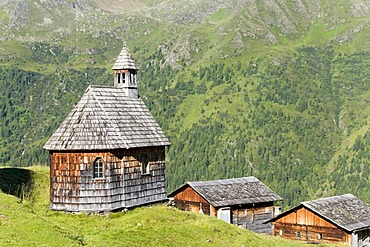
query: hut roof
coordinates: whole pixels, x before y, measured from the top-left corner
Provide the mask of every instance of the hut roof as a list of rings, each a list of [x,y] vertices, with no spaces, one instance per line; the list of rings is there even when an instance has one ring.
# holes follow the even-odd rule
[[[100,150],[156,146],[164,146],[171,145],[159,126],[141,99],[134,99],[127,97],[123,89],[113,87],[93,86],[89,86],[80,100],[70,113],[43,147],[48,150]]]
[[[192,188],[206,200],[215,207],[222,207],[243,204],[249,204],[276,201],[282,200],[283,199],[270,189],[264,184],[255,177],[251,176],[252,177],[246,177],[229,179],[208,181],[188,182],[172,192],[167,196],[171,197],[175,196],[178,192],[184,189],[189,186]]]
[[[297,206],[277,216],[269,221],[272,222],[302,207],[304,207],[326,220],[343,229],[348,232],[352,232],[364,228],[368,228],[370,225],[370,220],[368,216],[370,215],[370,206],[358,198],[350,194],[346,194],[342,195],[325,198],[321,198],[316,200],[302,202]]]
[[[130,53],[128,49],[125,44],[125,46],[122,49],[118,57],[117,58],[115,63],[112,69],[114,70],[125,69],[132,69],[137,70],[137,68],[134,60],[131,58]]]

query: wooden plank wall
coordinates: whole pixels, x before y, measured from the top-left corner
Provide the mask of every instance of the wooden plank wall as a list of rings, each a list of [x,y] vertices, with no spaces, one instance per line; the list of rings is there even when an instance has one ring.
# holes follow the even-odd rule
[[[308,242],[317,242],[340,243],[345,243],[349,244],[351,241],[351,235],[345,232],[334,225],[315,214],[303,207],[296,211],[289,214],[279,219],[273,223],[273,235],[281,236],[285,238],[307,241]]]
[[[121,208],[130,207],[166,199],[165,190],[165,160],[164,147],[154,147],[150,148],[141,148],[130,150],[121,150],[113,152],[76,152],[72,153],[62,152],[55,152],[50,154],[50,207],[55,210],[74,211],[109,211]],[[97,157],[102,158],[104,163],[104,178],[94,179],[93,174],[93,163]],[[149,164],[151,172],[146,175],[142,175],[141,168],[141,157],[144,153],[149,159]]]
[[[345,243],[349,241],[350,235],[346,233],[340,229],[336,228],[304,225],[296,224],[279,223],[275,223],[274,226],[273,234],[277,236],[282,236],[282,237],[296,240],[300,240],[310,242],[316,242],[341,243]],[[320,239],[319,234],[321,234],[322,239]]]
[[[364,230],[357,232],[358,238],[358,246],[370,246],[370,229],[364,229]]]
[[[272,234],[272,224],[262,224],[266,221],[272,218],[274,211],[273,202],[266,202],[266,203],[254,205],[250,204],[246,205],[241,205],[237,207],[232,207],[232,223],[242,228],[246,228],[255,232],[259,233]],[[202,205],[202,209],[205,214],[217,217],[217,208],[215,208],[211,205],[202,197],[195,191],[189,186],[188,186],[174,196],[174,201],[176,206],[183,210],[191,211],[195,212],[199,212],[200,208],[200,205]]]
[[[203,213],[211,216],[211,211],[210,204],[202,197],[189,186],[183,190],[178,193],[174,198],[175,205],[181,209],[182,210],[188,211],[199,212],[200,211],[200,207],[202,207]],[[213,216],[217,216],[217,213],[216,215],[212,215]]]
[[[232,222],[236,225],[241,228],[245,228],[257,233],[272,234],[272,225],[268,223],[262,224],[273,217],[274,208],[271,201],[271,205],[262,205],[258,206],[248,205],[242,205],[237,208],[232,210]]]
[[[303,224],[327,227],[337,227],[332,224],[315,214],[303,207],[296,211],[289,214],[277,220],[276,222],[284,223]]]
[[[182,210],[186,211],[190,211],[198,213],[200,212],[200,209],[202,209],[203,213],[207,215],[210,215],[211,211],[210,209],[210,205],[208,203],[206,204],[202,204],[198,202],[194,202],[179,200],[175,200],[175,205]]]

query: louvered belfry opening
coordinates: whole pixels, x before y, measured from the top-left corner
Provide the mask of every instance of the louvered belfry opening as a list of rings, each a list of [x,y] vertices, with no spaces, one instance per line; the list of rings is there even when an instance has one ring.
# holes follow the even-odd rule
[[[122,49],[112,69],[114,70],[114,86],[117,88],[123,88],[129,98],[138,98],[138,90],[136,78],[137,76],[137,68],[134,60],[131,58],[129,50],[126,45]]]

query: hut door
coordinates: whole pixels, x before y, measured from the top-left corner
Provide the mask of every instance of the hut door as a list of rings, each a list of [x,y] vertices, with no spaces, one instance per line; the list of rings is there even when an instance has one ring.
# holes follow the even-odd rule
[[[228,223],[231,223],[231,211],[229,207],[225,208],[220,208],[218,211],[217,216],[218,214],[218,219],[220,219]]]
[[[351,247],[358,247],[358,235],[356,233],[352,233],[352,240]]]

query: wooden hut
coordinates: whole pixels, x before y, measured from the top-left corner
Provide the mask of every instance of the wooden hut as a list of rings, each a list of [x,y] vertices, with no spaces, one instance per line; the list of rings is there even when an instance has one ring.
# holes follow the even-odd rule
[[[311,242],[343,243],[352,247],[365,246],[370,246],[370,206],[351,194],[345,194],[343,195],[303,202],[297,206],[283,213],[268,221],[273,223],[273,231],[274,235],[279,235],[286,238]]]
[[[283,199],[257,179],[254,177],[243,177],[241,178],[208,181],[188,182],[167,195],[180,209],[203,213],[223,220],[229,223],[235,224],[241,228],[245,228],[260,233],[271,234],[272,229],[270,224],[262,224],[280,212],[279,207],[274,206],[275,202]]]
[[[55,210],[74,211],[108,211],[153,203],[166,200],[165,183],[165,147],[171,144],[143,102],[138,96],[136,77],[137,68],[126,47],[123,48],[114,65],[114,87],[89,86],[80,100],[44,146],[50,152],[50,207]]]

